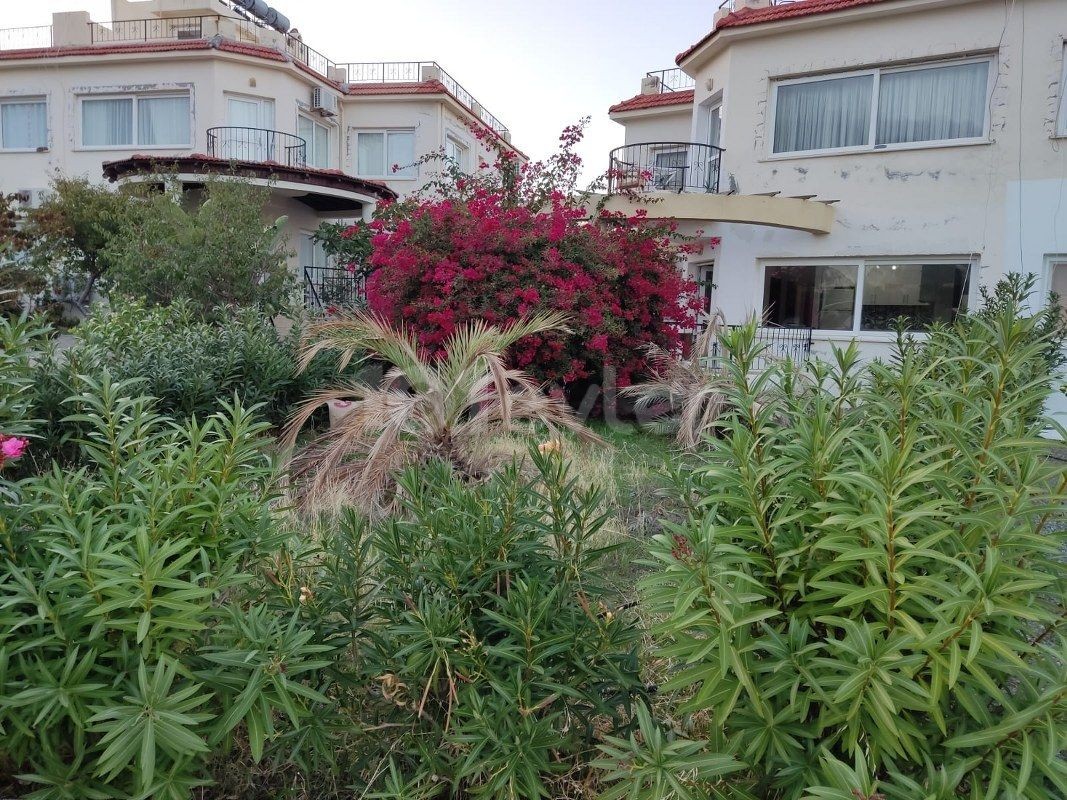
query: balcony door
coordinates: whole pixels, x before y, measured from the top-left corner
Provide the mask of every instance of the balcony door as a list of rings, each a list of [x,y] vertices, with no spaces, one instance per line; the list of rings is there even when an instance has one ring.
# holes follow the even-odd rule
[[[227,100],[227,126],[222,143],[222,157],[227,158],[254,161],[261,161],[275,160],[273,136],[274,120],[274,100],[266,98],[240,97],[229,96]]]

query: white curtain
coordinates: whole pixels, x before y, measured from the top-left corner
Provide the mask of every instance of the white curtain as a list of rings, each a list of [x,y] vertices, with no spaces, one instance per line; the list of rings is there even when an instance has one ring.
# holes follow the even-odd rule
[[[190,145],[190,99],[187,95],[177,97],[144,97],[138,99],[138,145]]]
[[[122,99],[87,99],[82,102],[82,143],[86,146],[116,146],[133,144],[133,101],[130,97]]]
[[[873,84],[873,75],[847,77],[782,85],[777,86],[774,140],[774,153],[815,150],[863,145],[868,143]]]
[[[989,61],[886,73],[881,74],[880,83],[876,142],[882,144],[944,140],[979,137],[984,133],[985,111]]]
[[[34,149],[47,146],[47,133],[46,104],[43,100],[29,102],[11,102],[0,105],[0,147],[7,149]]]
[[[381,177],[385,175],[385,162],[384,133],[359,133],[357,147],[358,173],[363,176],[374,177]]]
[[[410,178],[416,176],[418,170],[413,164],[415,157],[414,133],[406,131],[390,131],[387,138],[388,162],[386,166],[386,174],[392,174],[392,165],[397,165],[401,168],[394,174],[398,177]]]
[[[307,147],[307,163],[311,166],[325,169],[329,167],[329,131],[327,127],[318,123],[311,119],[303,116],[298,116],[298,135],[305,140]]]

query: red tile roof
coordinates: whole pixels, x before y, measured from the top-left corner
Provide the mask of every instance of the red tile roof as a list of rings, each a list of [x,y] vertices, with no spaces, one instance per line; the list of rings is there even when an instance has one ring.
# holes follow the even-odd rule
[[[713,37],[715,33],[724,28],[738,27],[784,20],[813,15],[829,13],[882,2],[887,0],[799,0],[799,2],[754,9],[750,8],[742,8],[728,14],[719,20],[711,31],[698,42],[676,56],[676,63],[680,64],[694,52]]]
[[[33,59],[71,56],[117,54],[211,49],[211,42],[206,39],[195,39],[154,42],[121,43],[102,45],[76,46],[64,46],[0,51],[0,60]]]
[[[692,105],[694,98],[694,90],[690,89],[656,94],[640,94],[611,106],[608,113],[622,112],[678,105]]]
[[[381,181],[355,177],[336,169],[326,169],[304,166],[292,166],[270,161],[253,161],[224,159],[198,153],[189,155],[167,156],[147,154],[135,154],[127,158],[102,163],[104,177],[113,182],[125,175],[150,173],[174,168],[179,172],[242,174],[254,177],[276,177],[320,186],[343,189],[373,195],[383,200],[395,200],[398,194]]]

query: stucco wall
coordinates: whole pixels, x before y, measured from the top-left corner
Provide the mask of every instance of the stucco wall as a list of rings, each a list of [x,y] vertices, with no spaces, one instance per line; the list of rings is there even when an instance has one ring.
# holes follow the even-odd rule
[[[628,116],[625,121],[625,145],[649,142],[690,142],[692,110],[689,106],[682,106],[668,110],[658,110],[653,113],[643,113],[639,116]]]

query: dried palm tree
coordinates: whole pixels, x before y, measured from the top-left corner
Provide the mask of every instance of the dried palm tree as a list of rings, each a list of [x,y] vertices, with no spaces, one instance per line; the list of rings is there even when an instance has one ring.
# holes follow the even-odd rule
[[[351,410],[332,428],[294,455],[292,474],[306,504],[314,506],[317,499],[342,493],[346,500],[372,511],[387,507],[392,501],[397,473],[406,466],[433,458],[444,460],[463,476],[476,477],[482,473],[486,439],[509,430],[515,420],[539,421],[551,430],[566,429],[589,441],[599,438],[577,420],[562,401],[549,397],[525,372],[505,366],[505,349],[526,336],[547,331],[565,331],[563,315],[538,315],[499,329],[478,320],[457,329],[444,344],[444,355],[434,359],[421,352],[413,336],[403,328],[396,330],[377,317],[363,312],[310,325],[301,346],[300,369],[305,369],[318,353],[328,350],[339,351],[342,368],[355,358],[378,358],[391,365],[378,385],[352,381],[314,394],[294,413],[281,438],[290,447],[315,410],[330,401],[349,400]]]
[[[711,431],[726,405],[725,388],[730,380],[712,355],[712,349],[725,322],[720,312],[709,319],[706,329],[696,337],[691,359],[685,360],[675,353],[653,344],[646,348],[651,380],[624,388],[622,394],[636,397],[635,410],[641,411],[666,403],[674,413],[669,417],[658,421],[654,426],[664,430],[674,430],[677,443],[685,449],[695,449]]]

